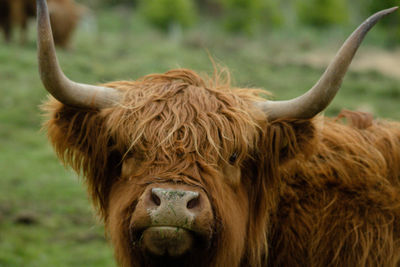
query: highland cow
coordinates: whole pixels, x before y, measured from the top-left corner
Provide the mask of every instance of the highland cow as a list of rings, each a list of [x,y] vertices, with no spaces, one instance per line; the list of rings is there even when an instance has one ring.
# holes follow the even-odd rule
[[[49,118],[46,124],[49,137],[60,159],[85,177],[90,195],[104,222],[120,266],[386,266],[398,266],[400,259],[400,122],[374,121],[368,116],[351,112],[342,113],[351,125],[317,115],[331,102],[356,51],[367,32],[382,17],[393,12],[398,8],[381,11],[369,18],[347,40],[321,78],[312,89],[300,97],[287,101],[268,101],[258,97],[260,90],[233,88],[221,72],[208,79],[202,78],[193,71],[181,69],[146,76],[136,81],[119,81],[97,86],[76,83],[68,79],[60,69],[52,41],[50,23],[45,0],[38,0],[38,39],[39,69],[44,86],[52,96],[44,106]]]
[[[50,17],[55,44],[64,48],[68,48],[73,33],[78,23],[86,8],[81,5],[76,3],[72,0],[48,0]],[[13,27],[21,30],[21,42],[25,43],[27,39],[27,27],[29,18],[36,16],[35,0],[0,0],[0,27],[3,30],[6,41],[11,41]]]

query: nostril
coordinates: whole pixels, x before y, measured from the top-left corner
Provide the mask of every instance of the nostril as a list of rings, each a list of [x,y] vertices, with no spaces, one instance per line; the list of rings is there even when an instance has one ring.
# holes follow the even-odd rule
[[[200,198],[198,195],[196,196],[189,201],[188,201],[187,205],[187,209],[193,209],[197,207],[198,205],[199,207],[200,202]]]
[[[150,195],[152,201],[156,206],[160,206],[161,202],[160,198],[156,195],[156,194],[152,189],[151,193],[151,197]]]

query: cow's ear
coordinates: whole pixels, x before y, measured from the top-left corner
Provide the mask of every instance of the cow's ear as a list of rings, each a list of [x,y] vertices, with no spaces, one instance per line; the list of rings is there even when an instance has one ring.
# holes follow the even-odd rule
[[[44,126],[47,131],[49,139],[61,161],[66,165],[70,166],[79,174],[84,176],[95,205],[99,207],[102,213],[105,211],[109,192],[112,184],[119,174],[119,166],[121,159],[118,152],[113,149],[113,142],[106,128],[106,116],[101,111],[97,110],[81,109],[67,106],[51,98],[41,108],[47,113],[48,119]]]
[[[283,119],[281,120],[273,121],[268,127],[267,133],[268,135],[268,149],[276,158],[279,163],[284,163],[293,158],[299,155],[304,155],[306,156],[311,154],[314,146],[315,136],[315,123],[311,120],[293,120]]]
[[[52,97],[49,97],[49,100],[41,107],[45,112],[47,119],[44,125],[44,127],[47,131],[49,138],[59,157],[64,161],[69,153],[88,152],[89,148],[97,142],[102,128],[104,124],[98,110],[93,110],[77,108],[65,105],[59,102]]]

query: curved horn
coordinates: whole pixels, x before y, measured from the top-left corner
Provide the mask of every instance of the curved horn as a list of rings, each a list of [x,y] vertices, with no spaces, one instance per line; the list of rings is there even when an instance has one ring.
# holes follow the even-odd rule
[[[318,82],[306,93],[294,99],[285,101],[272,101],[258,102],[257,104],[263,111],[267,113],[269,120],[273,120],[281,118],[293,118],[304,119],[311,118],[326,108],[333,99],[341,85],[344,76],[356,52],[362,41],[370,29],[383,17],[397,10],[398,6],[375,13],[359,26],[345,42]]]
[[[82,84],[71,81],[65,76],[60,67],[57,59],[55,49],[47,5],[45,0],[37,0],[37,19],[38,41],[38,50],[39,70],[42,81],[47,91],[58,100],[64,104],[82,108],[106,108],[114,105],[120,100],[120,94],[114,89],[105,87]]]

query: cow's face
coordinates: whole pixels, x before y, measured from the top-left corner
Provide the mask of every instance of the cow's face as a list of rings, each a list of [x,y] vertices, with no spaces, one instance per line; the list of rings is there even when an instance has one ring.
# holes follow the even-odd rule
[[[205,83],[196,73],[186,70],[175,70],[162,75],[152,75],[135,82],[116,82],[105,85],[123,95],[122,99],[116,106],[99,110],[72,107],[53,100],[46,104],[52,118],[46,123],[50,139],[62,160],[84,174],[93,200],[105,221],[107,231],[115,248],[116,256],[122,266],[181,266],[238,266],[245,256],[250,265],[257,265],[267,254],[267,238],[270,214],[276,206],[279,178],[277,171],[280,164],[304,151],[314,134],[311,120],[287,120],[268,122],[265,114],[254,103],[260,99],[255,96],[256,90],[231,89],[228,85],[217,85]]]
[[[242,257],[248,227],[251,193],[255,195],[260,190],[252,187],[257,185],[256,155],[260,150],[257,144],[262,136],[261,122],[265,120],[265,115],[252,107],[254,98],[248,93],[241,95],[228,88],[209,89],[203,81],[194,73],[186,70],[175,70],[163,75],[148,77],[123,89],[125,100],[106,117],[107,128],[122,158],[120,177],[114,180],[107,205],[108,229],[118,251],[123,253],[122,259],[126,259],[127,254],[136,259],[140,257],[142,262],[150,259],[167,260],[178,260],[193,259],[193,255],[202,255],[202,262],[212,258],[212,250],[217,246],[223,246],[217,240],[228,242],[229,250],[237,254],[231,258]]]

